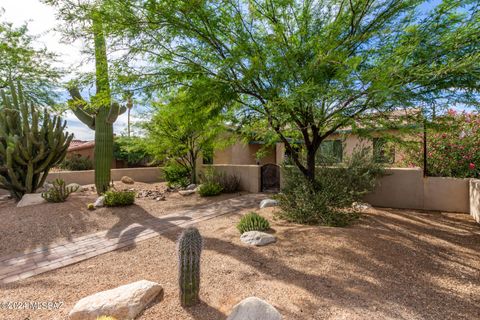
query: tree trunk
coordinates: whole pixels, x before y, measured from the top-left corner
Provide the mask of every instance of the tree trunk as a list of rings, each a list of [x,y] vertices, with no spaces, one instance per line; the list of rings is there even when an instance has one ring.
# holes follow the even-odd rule
[[[311,147],[307,150],[307,168],[306,173],[305,175],[308,180],[313,183],[315,181],[316,163],[315,159],[316,149]]]

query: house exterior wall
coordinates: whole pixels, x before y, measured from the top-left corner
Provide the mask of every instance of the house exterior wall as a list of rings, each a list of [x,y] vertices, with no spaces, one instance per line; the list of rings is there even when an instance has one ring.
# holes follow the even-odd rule
[[[92,145],[92,147],[76,150],[67,151],[67,153],[66,157],[69,157],[77,155],[90,159],[93,161],[94,157],[94,148]]]
[[[222,164],[245,165],[257,165],[257,152],[262,148],[262,144],[247,144],[242,142],[238,142],[231,145],[224,149],[215,150],[214,155],[213,164]],[[260,165],[271,163],[276,163],[276,151],[275,147],[267,148],[267,151],[262,158],[258,159]]]
[[[469,195],[470,209],[470,213],[475,220],[479,223],[480,223],[480,180],[478,179],[471,179],[470,182]]]

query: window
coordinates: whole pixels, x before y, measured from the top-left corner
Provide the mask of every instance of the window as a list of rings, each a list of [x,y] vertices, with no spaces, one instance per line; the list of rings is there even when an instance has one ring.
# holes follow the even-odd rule
[[[395,161],[395,151],[394,146],[389,143],[388,142],[385,138],[374,138],[373,141],[373,154],[375,162],[380,163],[384,163],[393,164]]]
[[[343,158],[343,145],[341,140],[326,140],[321,143],[319,150],[317,153],[317,162],[323,163],[326,162],[330,162],[337,163],[342,162]]]

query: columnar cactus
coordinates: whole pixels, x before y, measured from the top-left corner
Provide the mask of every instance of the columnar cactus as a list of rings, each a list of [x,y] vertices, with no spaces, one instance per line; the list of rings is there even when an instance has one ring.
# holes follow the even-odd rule
[[[95,146],[94,151],[95,159],[94,163],[95,171],[95,183],[98,194],[102,194],[108,190],[111,179],[110,169],[113,159],[113,123],[117,120],[118,116],[126,111],[126,107],[111,101],[111,96],[108,73],[108,67],[105,38],[102,20],[100,14],[93,10],[92,15],[92,30],[94,38],[96,69],[96,94],[89,103],[81,97],[78,87],[73,86],[68,89],[71,96],[70,107],[79,120],[95,131]]]
[[[199,302],[200,278],[200,261],[203,244],[203,240],[198,230],[192,226],[183,231],[177,243],[179,274],[180,300],[183,306],[191,306]]]
[[[9,96],[2,91],[0,109],[0,188],[8,190],[14,198],[19,199],[26,193],[33,193],[43,185],[50,169],[64,159],[71,140],[73,136],[64,131],[66,124],[57,116],[51,117],[45,108],[42,115],[35,106],[26,100],[19,84],[16,89],[12,83]]]

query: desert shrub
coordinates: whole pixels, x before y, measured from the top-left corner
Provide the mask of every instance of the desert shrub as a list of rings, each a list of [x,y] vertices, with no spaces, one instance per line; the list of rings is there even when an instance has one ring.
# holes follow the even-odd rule
[[[79,186],[69,186],[71,187],[66,186],[65,181],[61,179],[57,179],[52,183],[52,187],[48,190],[47,191],[42,193],[41,195],[46,201],[56,203],[65,202],[71,193],[75,192],[78,190]]]
[[[214,181],[208,181],[201,184],[198,189],[198,192],[202,197],[213,196],[219,195],[222,191],[222,186],[218,183]]]
[[[244,232],[251,231],[264,231],[269,229],[270,227],[269,221],[255,212],[250,212],[242,217],[236,227],[240,232],[242,235]]]
[[[308,181],[300,171],[294,166],[283,166],[284,184],[282,193],[276,196],[282,210],[277,214],[282,218],[288,221],[307,224],[317,224],[329,226],[346,226],[359,216],[352,208],[353,203],[361,200],[364,195],[372,191],[375,186],[377,178],[383,175],[384,171],[381,165],[375,162],[369,149],[364,149],[356,152],[343,163],[336,166],[321,166],[317,167],[315,182]]]
[[[238,191],[240,187],[240,179],[237,175],[233,174],[220,173],[216,173],[213,178],[222,188],[222,192],[227,193],[232,193]]]
[[[164,171],[165,179],[169,187],[179,187],[184,188],[190,184],[190,179],[191,175],[190,170],[186,168],[175,162],[170,162],[164,167]]]
[[[110,190],[105,193],[105,205],[109,207],[124,206],[132,205],[135,201],[136,193],[132,191],[122,191]]]
[[[74,155],[64,159],[59,165],[60,168],[65,170],[74,171],[89,170],[93,169],[93,164],[91,160],[89,158],[80,156],[81,155]]]

